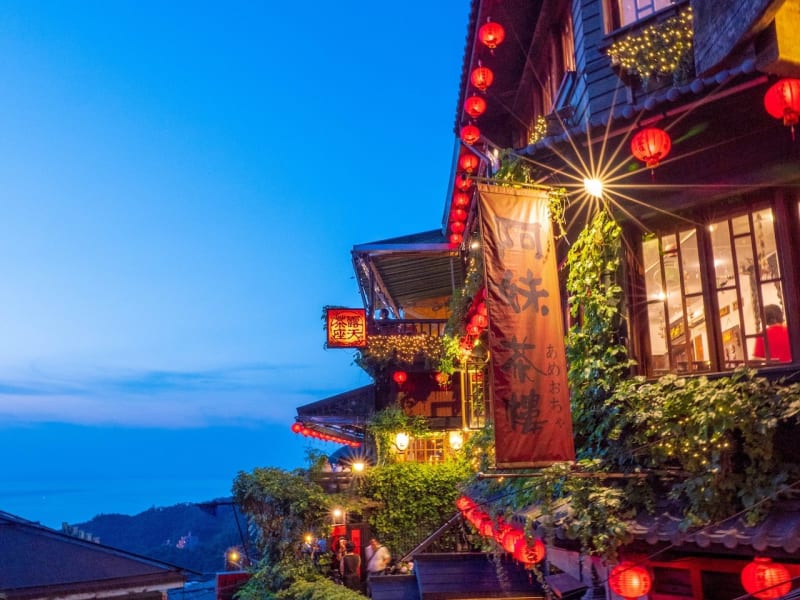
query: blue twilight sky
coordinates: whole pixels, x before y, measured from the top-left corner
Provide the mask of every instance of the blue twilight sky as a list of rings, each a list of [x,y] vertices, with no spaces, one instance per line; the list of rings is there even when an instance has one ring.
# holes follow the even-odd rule
[[[438,0],[428,3],[353,1],[336,2],[105,0],[4,0],[0,5],[0,440],[5,454],[0,479],[0,509],[53,526],[85,520],[100,512],[135,513],[150,507],[227,495],[236,472],[257,466],[304,467],[307,442],[289,431],[296,407],[368,383],[349,351],[323,350],[322,306],[361,304],[349,256],[352,245],[439,227],[446,199],[469,0]]]

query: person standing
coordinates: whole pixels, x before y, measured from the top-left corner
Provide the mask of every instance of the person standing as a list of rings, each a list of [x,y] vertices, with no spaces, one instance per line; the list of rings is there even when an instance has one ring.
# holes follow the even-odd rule
[[[340,569],[342,576],[342,581],[344,585],[350,589],[357,591],[361,591],[361,578],[360,574],[361,558],[359,555],[354,553],[355,546],[353,542],[347,541],[345,547],[345,554],[341,557]]]
[[[791,362],[792,358],[787,327],[784,321],[784,317],[783,312],[779,306],[775,304],[771,304],[764,307],[764,312],[766,327],[765,332],[767,340],[768,348],[771,360],[779,362]],[[753,358],[766,358],[764,339],[763,334],[756,339],[753,354]]]
[[[367,560],[366,568],[367,572],[367,592],[371,598],[370,578],[375,576],[384,574],[389,565],[391,559],[391,555],[388,549],[375,538],[370,538],[369,546],[366,548],[365,553]]]

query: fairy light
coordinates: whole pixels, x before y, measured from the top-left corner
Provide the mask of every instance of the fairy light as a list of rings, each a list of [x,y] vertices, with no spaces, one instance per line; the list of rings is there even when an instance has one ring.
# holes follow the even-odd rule
[[[435,361],[439,360],[443,354],[443,346],[440,338],[427,335],[382,335],[370,337],[368,347],[362,351],[363,357],[378,361],[385,361],[392,359],[406,363],[413,363],[418,357],[423,356]]]
[[[528,136],[528,145],[534,144],[546,137],[547,133],[547,123],[545,117],[540,114],[532,126]]]
[[[655,76],[671,75],[678,71],[683,61],[692,48],[692,10],[689,5],[686,10],[660,23],[651,24],[635,34],[629,35],[616,41],[608,48],[607,53],[611,58],[631,75],[637,75],[645,82]]]

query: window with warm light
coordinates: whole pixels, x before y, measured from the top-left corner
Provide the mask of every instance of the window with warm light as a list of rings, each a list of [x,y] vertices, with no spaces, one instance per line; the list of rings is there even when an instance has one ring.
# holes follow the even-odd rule
[[[675,4],[673,0],[607,0],[606,5],[606,27],[607,31],[617,29],[636,22],[646,18],[660,10]]]
[[[777,240],[773,207],[762,206],[713,219],[705,226],[683,227],[644,236],[641,243],[643,266],[645,309],[639,312],[646,317],[644,364],[648,375],[731,370],[743,366],[757,367],[793,362],[788,333],[797,321],[786,314],[786,284],[781,266],[781,252]]]

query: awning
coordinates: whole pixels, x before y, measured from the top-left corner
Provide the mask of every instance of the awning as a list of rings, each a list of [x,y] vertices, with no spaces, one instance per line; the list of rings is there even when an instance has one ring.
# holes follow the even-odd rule
[[[450,299],[454,290],[463,288],[465,272],[458,250],[446,240],[441,230],[426,232],[353,246],[352,253],[354,268],[365,306],[370,313],[378,308],[389,307],[398,318],[402,309],[406,318],[447,318]]]

